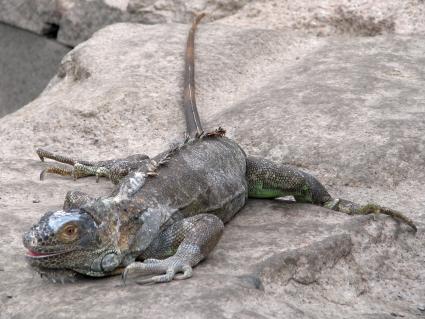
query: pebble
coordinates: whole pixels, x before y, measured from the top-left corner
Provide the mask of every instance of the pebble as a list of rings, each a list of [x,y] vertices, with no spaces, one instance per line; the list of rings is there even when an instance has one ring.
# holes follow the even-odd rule
[[[418,305],[417,309],[423,312],[425,311],[425,304],[421,304],[423,305]]]

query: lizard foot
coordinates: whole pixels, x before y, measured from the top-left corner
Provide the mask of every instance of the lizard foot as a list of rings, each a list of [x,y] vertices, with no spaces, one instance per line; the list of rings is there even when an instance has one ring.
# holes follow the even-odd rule
[[[71,168],[64,167],[58,166],[49,166],[41,171],[40,176],[40,180],[44,180],[46,173],[51,173],[63,176],[71,176],[75,180],[82,177],[90,176],[95,175],[96,177],[96,182],[98,182],[100,176],[108,176],[104,172],[103,167],[97,168],[93,168],[93,167],[78,163],[77,163]]]
[[[135,282],[140,285],[149,284],[169,282],[174,279],[179,280],[190,278],[192,275],[192,268],[189,263],[186,262],[175,256],[173,256],[162,260],[156,259],[147,259],[143,262],[134,262],[127,266],[124,271],[122,275],[122,279],[124,284],[126,283],[127,277],[130,273],[137,273],[145,276],[153,274],[157,274],[159,275],[141,280]],[[184,274],[176,274],[180,272]]]
[[[105,176],[105,172],[101,169],[104,167],[97,166],[95,162],[78,160],[71,157],[52,153],[44,149],[38,148],[36,152],[40,159],[40,160],[44,162],[45,158],[51,159],[58,162],[70,165],[73,167],[71,168],[67,167],[55,166],[49,166],[43,170],[40,175],[40,180],[44,180],[46,173],[51,173],[63,176],[72,176],[74,180],[83,177],[94,175],[98,178],[100,176]]]
[[[143,165],[147,165],[149,160],[149,156],[142,154],[135,154],[122,159],[99,161],[90,161],[80,160],[70,157],[52,153],[48,151],[38,148],[36,152],[42,162],[46,158],[72,166],[73,167],[49,166],[42,171],[40,175],[40,180],[44,180],[46,173],[51,173],[64,176],[71,176],[75,180],[82,177],[92,176],[96,176],[96,182],[98,182],[100,177],[105,177],[111,180],[114,184],[118,183],[120,179],[127,175],[131,170],[135,170]]]

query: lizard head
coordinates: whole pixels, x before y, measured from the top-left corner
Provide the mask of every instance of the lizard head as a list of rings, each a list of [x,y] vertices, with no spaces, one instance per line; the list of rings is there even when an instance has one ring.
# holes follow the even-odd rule
[[[114,249],[114,245],[106,243],[102,240],[101,231],[101,227],[90,214],[81,209],[73,209],[68,211],[62,211],[48,212],[40,219],[38,223],[32,226],[30,230],[23,235],[23,244],[28,250],[26,258],[30,266],[42,275],[46,276],[54,281],[58,280],[63,281],[71,278],[78,274],[100,277],[110,274],[120,263],[119,253]]]

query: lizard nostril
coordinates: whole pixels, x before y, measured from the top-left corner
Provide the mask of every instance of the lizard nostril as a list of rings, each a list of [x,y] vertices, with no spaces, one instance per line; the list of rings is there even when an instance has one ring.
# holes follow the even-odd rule
[[[31,239],[31,246],[37,246],[37,240],[38,239],[35,238]]]

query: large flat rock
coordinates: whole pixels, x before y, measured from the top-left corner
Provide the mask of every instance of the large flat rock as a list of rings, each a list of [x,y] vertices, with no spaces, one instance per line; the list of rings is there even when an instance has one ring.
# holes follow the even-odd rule
[[[37,277],[25,265],[21,234],[47,210],[60,207],[67,189],[78,189],[97,195],[105,194],[113,188],[107,180],[97,184],[91,178],[75,181],[50,175],[44,182],[38,181],[38,173],[44,165],[37,160],[33,148],[40,147],[89,159],[104,159],[144,152],[152,156],[183,135],[184,123],[181,110],[183,54],[188,26],[175,24],[152,26],[117,24],[102,30],[70,52],[63,60],[58,73],[40,97],[16,112],[0,119],[0,198],[0,286],[0,318],[18,317],[60,318],[72,315],[84,318],[116,317],[249,318],[382,318],[420,316],[425,292],[423,186],[425,112],[423,87],[425,76],[423,55],[425,44],[419,36],[383,36],[372,38],[318,37],[300,37],[295,33],[249,28],[237,28],[216,24],[200,26],[196,49],[198,106],[206,129],[221,125],[250,154],[298,165],[318,176],[337,195],[363,203],[373,201],[402,210],[417,222],[420,231],[414,236],[407,227],[383,216],[348,216],[318,207],[278,201],[251,201],[226,227],[224,236],[210,257],[195,269],[194,277],[187,281],[144,287],[131,283],[124,288],[117,277],[59,285],[48,283]]]
[[[113,23],[129,21],[145,24],[157,24],[174,22],[185,23],[189,22],[195,13],[207,12],[210,20],[233,25],[272,29],[297,30],[309,34],[321,35],[348,34],[372,36],[377,34],[394,33],[401,34],[424,33],[425,29],[425,3],[420,0],[408,0],[404,1],[390,0],[380,2],[359,0],[332,0],[324,2],[319,0],[284,1],[280,0],[201,0],[193,1],[171,0],[39,0],[1,0],[0,5],[0,21],[41,34],[56,38],[59,42],[73,46],[88,39],[96,30]]]

